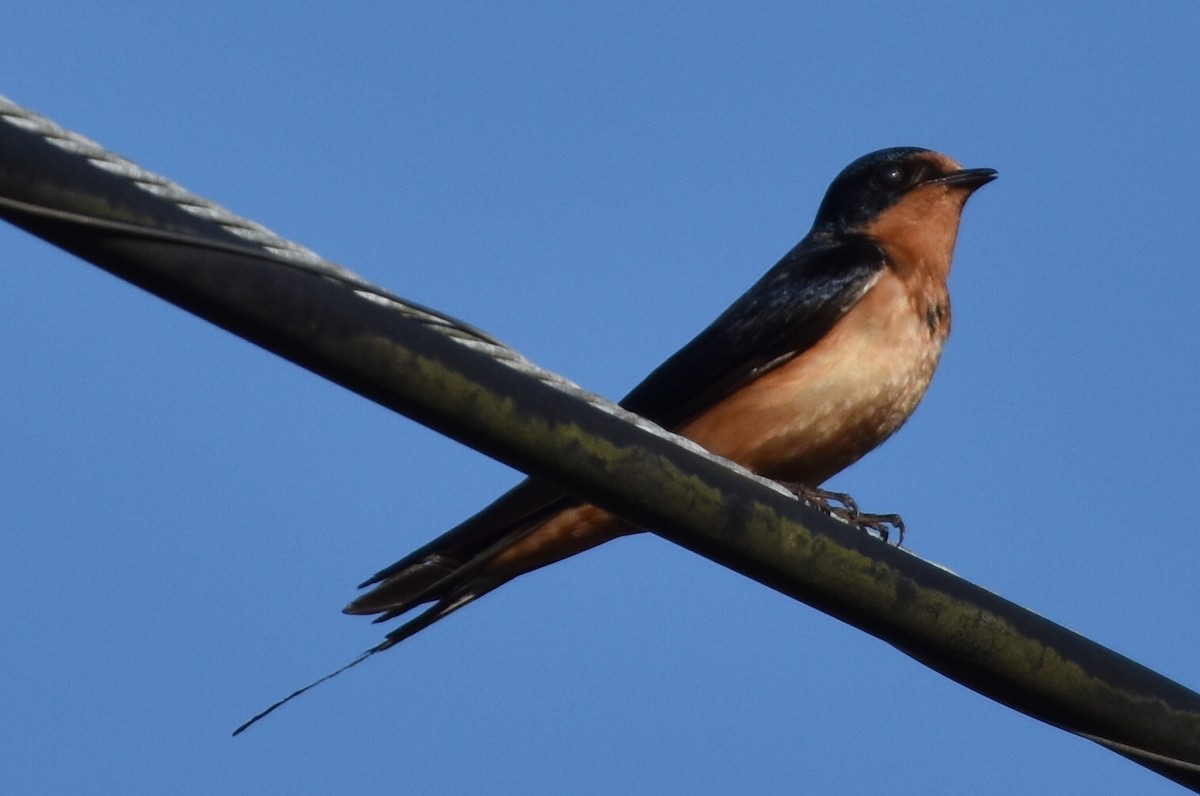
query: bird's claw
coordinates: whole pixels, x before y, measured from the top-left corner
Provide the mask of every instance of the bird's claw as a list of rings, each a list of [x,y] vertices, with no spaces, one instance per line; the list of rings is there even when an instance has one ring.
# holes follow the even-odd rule
[[[849,494],[831,491],[794,482],[781,482],[784,487],[803,500],[824,513],[869,532],[875,533],[885,542],[890,540],[891,529],[895,530],[897,537],[896,546],[902,545],[905,533],[905,525],[899,514],[868,514],[860,511],[856,502]]]
[[[899,514],[859,514],[853,522],[865,530],[877,533],[884,542],[890,541],[890,528],[895,530],[897,535],[896,546],[902,546],[905,533],[905,524]]]
[[[824,512],[841,518],[849,522],[860,514],[857,504],[849,494],[812,487],[796,482],[779,482],[786,488],[798,497]]]

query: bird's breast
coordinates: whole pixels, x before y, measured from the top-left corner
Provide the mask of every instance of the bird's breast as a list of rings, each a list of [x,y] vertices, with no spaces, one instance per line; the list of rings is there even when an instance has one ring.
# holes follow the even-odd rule
[[[915,409],[929,385],[949,328],[949,304],[944,286],[939,283],[916,288],[886,269],[872,288],[813,347],[743,387],[683,427],[680,432],[710,450],[769,477],[816,486],[873,449],[897,430]]]

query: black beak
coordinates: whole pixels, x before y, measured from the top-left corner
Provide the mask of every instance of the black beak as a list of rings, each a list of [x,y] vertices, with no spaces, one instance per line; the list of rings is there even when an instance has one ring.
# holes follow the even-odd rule
[[[958,170],[935,181],[955,187],[961,187],[973,191],[997,178],[998,173],[995,169],[986,168]]]

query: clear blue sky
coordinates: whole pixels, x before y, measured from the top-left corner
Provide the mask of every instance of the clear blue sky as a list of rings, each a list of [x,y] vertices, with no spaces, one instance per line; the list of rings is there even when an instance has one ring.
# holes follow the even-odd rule
[[[709,321],[804,234],[828,181],[850,160],[877,147],[919,144],[1002,173],[966,210],[952,281],[955,329],[927,400],[895,439],[832,482],[871,509],[904,514],[912,550],[1192,687],[1200,687],[1200,557],[1194,505],[1200,477],[1200,276],[1194,243],[1200,210],[1200,5],[1182,0],[1135,9],[1112,1],[1055,11],[1042,4],[837,4],[807,12],[787,3],[690,6],[472,3],[448,8],[314,4],[28,4],[7,9],[0,31],[0,92],[406,296],[462,317],[593,390],[616,398]],[[0,791],[16,793],[1170,793],[1175,787],[1121,758],[978,697],[872,638],[650,535],[621,541],[515,582],[427,633],[304,697],[237,740],[228,731],[269,702],[375,643],[382,629],[338,613],[359,580],[473,512],[519,474],[299,369],[7,226],[0,230]]]

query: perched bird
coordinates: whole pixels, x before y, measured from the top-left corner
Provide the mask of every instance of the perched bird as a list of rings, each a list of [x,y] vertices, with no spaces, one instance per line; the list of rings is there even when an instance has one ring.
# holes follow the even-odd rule
[[[947,281],[961,213],[968,196],[998,175],[993,169],[965,169],[945,155],[919,148],[890,148],[869,154],[848,165],[829,186],[810,233],[711,325],[659,367],[621,401],[622,406],[768,478],[779,480],[837,513],[876,528],[895,516],[859,515],[851,501],[833,508],[819,485],[888,439],[909,417],[927,390],[951,325]],[[392,619],[424,603],[435,603],[347,666],[276,703],[239,728],[237,732],[318,683],[399,642],[517,576],[637,530],[625,520],[529,478],[466,521],[361,584],[375,587],[343,609],[350,614],[379,614],[377,621]]]

